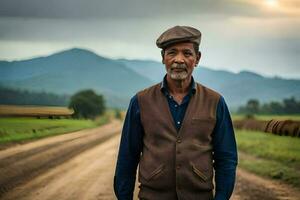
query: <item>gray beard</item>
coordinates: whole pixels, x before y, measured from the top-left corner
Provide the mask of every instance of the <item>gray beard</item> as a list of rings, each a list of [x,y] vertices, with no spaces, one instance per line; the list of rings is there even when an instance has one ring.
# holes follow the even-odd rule
[[[185,80],[188,76],[187,69],[185,68],[187,68],[185,64],[179,64],[173,63],[175,64],[172,64],[171,68],[168,69],[167,72],[171,79],[176,80]],[[173,71],[176,69],[183,69],[183,71],[179,72]]]

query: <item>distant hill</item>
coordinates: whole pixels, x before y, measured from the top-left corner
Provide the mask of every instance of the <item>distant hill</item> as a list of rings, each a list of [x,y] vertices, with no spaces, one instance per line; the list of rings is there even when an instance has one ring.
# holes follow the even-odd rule
[[[46,57],[41,57],[28,60],[8,62],[6,61],[0,61],[0,86],[12,88],[25,89],[32,91],[41,91],[71,95],[79,90],[90,88],[105,95],[107,101],[109,106],[126,108],[128,106],[129,100],[137,91],[142,89],[162,80],[165,73],[165,68],[161,63],[153,61],[139,60],[129,60],[123,59],[115,60],[102,57],[90,51],[76,48],[56,53]],[[263,102],[267,102],[273,100],[281,100],[285,98],[293,96],[300,99],[300,80],[290,80],[279,78],[267,78],[251,72],[244,71],[237,74],[226,71],[214,70],[200,66],[195,69],[194,75],[195,79],[199,82],[220,92],[225,98],[228,104],[232,107],[236,107],[245,103],[249,98],[255,98]]]
[[[89,51],[81,49],[72,49],[51,55],[47,57],[43,57],[22,61],[4,62],[0,62],[0,85],[12,88],[25,89],[33,91],[45,91],[60,94],[66,94],[70,95],[80,90],[90,88],[105,95],[109,106],[127,106],[129,97],[133,95],[139,90],[153,83],[151,81],[128,68],[120,62],[99,56]]]

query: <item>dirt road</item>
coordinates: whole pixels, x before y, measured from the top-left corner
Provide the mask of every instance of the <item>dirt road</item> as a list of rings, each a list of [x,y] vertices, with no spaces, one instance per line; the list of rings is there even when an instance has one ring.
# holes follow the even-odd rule
[[[237,174],[237,181],[233,197],[230,199],[235,200],[300,200],[300,189],[294,188],[285,184],[276,181],[263,178],[255,175],[243,170],[238,169]]]
[[[99,128],[80,131],[73,133],[57,136],[10,148],[0,151],[0,199],[96,199],[112,199],[112,175],[114,171],[115,159],[116,150],[119,142],[119,134],[121,130],[121,122],[116,121]]]
[[[86,130],[42,140],[6,149],[0,152],[0,189],[1,187],[0,199],[9,200],[15,199],[26,200],[35,200],[39,199],[48,200],[56,199],[65,200],[108,200],[115,199],[113,192],[113,177],[118,147],[120,138],[119,134],[121,129],[121,122],[114,121],[113,123],[96,129]],[[238,200],[258,199],[271,200],[296,200],[300,195],[296,190],[284,185],[258,177],[239,169],[237,186],[234,195],[231,199]]]

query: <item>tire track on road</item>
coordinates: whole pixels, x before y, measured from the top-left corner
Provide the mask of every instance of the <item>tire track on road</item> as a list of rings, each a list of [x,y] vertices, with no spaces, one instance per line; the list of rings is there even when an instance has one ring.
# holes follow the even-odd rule
[[[65,135],[55,136],[51,138],[26,144],[23,144],[27,147],[21,145],[17,147],[13,147],[0,152],[0,162],[5,164],[1,164],[0,173],[0,197],[7,192],[17,186],[45,172],[51,168],[55,167],[63,163],[81,153],[97,145],[106,141],[121,131],[121,122],[113,121],[112,123],[99,128],[80,131],[73,135],[70,133]],[[37,144],[41,142],[41,145]]]
[[[113,178],[118,146],[120,138],[120,135],[115,135],[106,141],[86,151],[56,167],[51,169],[23,185],[17,187],[4,195],[2,199],[5,200],[12,200],[16,199],[25,200],[33,200],[37,199],[50,200],[54,199],[67,200],[108,200],[115,199],[113,192]]]

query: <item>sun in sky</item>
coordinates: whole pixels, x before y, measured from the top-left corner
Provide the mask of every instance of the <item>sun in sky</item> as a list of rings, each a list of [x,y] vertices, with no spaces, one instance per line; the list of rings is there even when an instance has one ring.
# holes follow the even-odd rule
[[[278,0],[265,0],[265,2],[268,6],[273,7],[279,6],[278,5]]]

